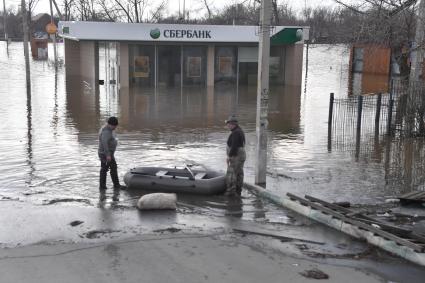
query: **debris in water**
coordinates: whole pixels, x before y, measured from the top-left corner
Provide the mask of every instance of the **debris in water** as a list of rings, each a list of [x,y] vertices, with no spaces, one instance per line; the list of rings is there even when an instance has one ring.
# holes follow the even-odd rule
[[[168,232],[173,233],[181,231],[181,229],[172,227],[168,227],[170,228],[163,229],[153,230],[153,232],[160,233]]]
[[[320,270],[316,268],[310,270],[306,270],[302,272],[300,272],[301,275],[307,278],[318,279],[329,279],[329,275]]]
[[[334,202],[331,204],[337,205],[341,207],[347,208],[351,207],[351,203],[347,201],[342,201],[340,202]]]
[[[32,192],[27,192],[23,193],[23,195],[28,196],[39,194],[43,194],[46,192],[44,191],[30,191]]]
[[[20,201],[20,199],[16,197],[12,197],[4,196],[0,195],[0,201]]]
[[[85,222],[77,220],[76,221],[72,221],[72,222],[68,224],[74,227],[75,226],[77,226]]]
[[[83,234],[83,236],[90,239],[98,238],[101,236],[99,235],[109,234],[115,232],[120,232],[120,230],[114,230],[106,229],[104,230],[93,230]]]
[[[46,201],[42,204],[45,205],[49,205],[61,202],[76,202],[85,203],[89,205],[91,205],[90,201],[86,199],[74,199],[71,198],[67,199],[54,199],[49,201],[45,200]]]
[[[260,230],[250,227],[244,228],[246,227],[235,227],[231,229],[235,230],[234,231],[246,234],[254,234],[258,235],[271,237],[279,239],[281,242],[298,241],[304,242],[321,245],[325,245],[324,244],[323,242],[319,242],[307,239],[297,238],[291,236],[287,236],[279,234],[280,233],[276,231],[274,232],[272,231]]]

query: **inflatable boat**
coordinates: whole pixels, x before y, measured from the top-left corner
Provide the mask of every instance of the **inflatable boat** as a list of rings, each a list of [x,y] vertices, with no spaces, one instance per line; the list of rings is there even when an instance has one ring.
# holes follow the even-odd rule
[[[182,169],[176,168],[154,167],[136,167],[127,172],[124,177],[124,181],[129,189],[137,189],[160,192],[186,193],[197,194],[210,195],[223,193],[225,190],[225,177],[223,174],[213,171],[208,171],[192,170],[188,167]]]

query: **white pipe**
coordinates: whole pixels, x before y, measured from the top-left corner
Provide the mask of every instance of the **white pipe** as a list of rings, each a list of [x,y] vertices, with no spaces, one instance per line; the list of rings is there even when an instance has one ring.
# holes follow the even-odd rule
[[[376,235],[373,232],[361,229],[356,226],[333,217],[332,215],[322,213],[320,210],[312,209],[311,207],[303,205],[286,197],[281,197],[269,192],[263,188],[254,184],[244,183],[245,187],[262,197],[266,198],[275,203],[309,218],[319,222],[358,239],[364,239],[369,243],[380,248],[405,259],[422,266],[425,266],[425,253],[419,253],[408,247],[399,245],[395,242]]]

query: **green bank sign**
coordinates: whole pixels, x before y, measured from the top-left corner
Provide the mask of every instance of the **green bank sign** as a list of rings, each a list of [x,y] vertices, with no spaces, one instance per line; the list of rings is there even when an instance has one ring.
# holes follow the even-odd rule
[[[188,39],[211,39],[211,30],[201,30],[179,29],[166,29],[162,31],[162,36],[165,38]],[[150,30],[150,36],[154,39],[158,39],[161,35],[161,31],[157,28]]]
[[[273,35],[270,40],[272,45],[292,44],[296,42],[301,41],[303,38],[303,30],[300,28],[285,28]]]

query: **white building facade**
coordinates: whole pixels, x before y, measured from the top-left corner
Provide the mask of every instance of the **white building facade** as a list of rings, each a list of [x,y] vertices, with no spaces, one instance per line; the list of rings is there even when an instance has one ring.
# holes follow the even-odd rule
[[[256,83],[257,79],[258,45],[259,26],[190,25],[170,24],[162,24],[94,22],[59,22],[59,35],[64,39],[65,47],[65,61],[67,75],[91,78],[96,85],[99,78],[99,45],[103,44],[114,47],[116,66],[110,76],[111,80],[116,81],[119,88],[125,87],[154,88],[160,87],[211,86],[222,83],[229,84],[247,84]],[[309,27],[294,27],[276,26],[271,29],[270,70],[270,84],[301,85],[304,40],[308,39]]]

